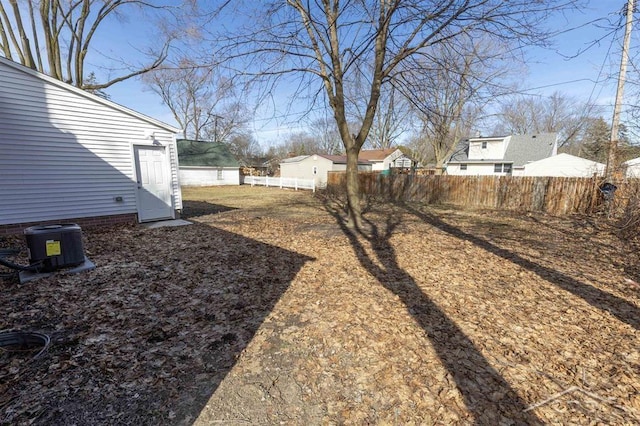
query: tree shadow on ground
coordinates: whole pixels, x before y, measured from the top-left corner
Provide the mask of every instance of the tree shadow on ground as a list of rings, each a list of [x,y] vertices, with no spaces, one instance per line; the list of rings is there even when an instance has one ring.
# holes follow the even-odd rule
[[[399,266],[395,251],[390,241],[391,235],[400,223],[398,215],[388,214],[382,231],[373,221],[365,219],[368,232],[357,231],[347,226],[346,220],[340,208],[325,201],[325,208],[335,219],[343,232],[347,237],[361,265],[386,288],[398,296],[414,319],[425,332],[438,356],[448,373],[452,376],[468,410],[473,419],[467,419],[477,425],[496,424],[525,424],[529,425],[542,424],[541,420],[532,412],[525,411],[527,406],[517,393],[509,384],[490,364],[471,340],[438,306],[419,286],[411,276]],[[367,253],[366,244],[371,246],[374,255]]]
[[[504,259],[520,266],[536,274],[543,279],[582,299],[597,309],[608,312],[620,320],[636,329],[640,329],[640,309],[633,303],[585,283],[581,282],[570,276],[527,259],[509,250],[500,247],[482,238],[464,231],[446,222],[432,214],[426,213],[408,205],[402,204],[403,209],[426,223],[435,227],[446,233],[462,240],[468,241],[479,247]]]
[[[183,219],[192,219],[198,217],[207,215],[216,214],[227,211],[236,210],[236,208],[222,205],[215,204],[203,201],[187,200],[183,200],[183,211],[181,215]]]
[[[7,315],[0,323],[20,329],[40,330],[52,337],[48,352],[31,363],[20,364],[16,374],[4,374],[17,362],[0,356],[0,424],[134,424],[138,425],[193,424],[211,397],[306,262],[313,259],[306,256],[203,224],[189,226],[152,229],[107,228],[86,234],[88,248],[97,266],[95,270],[81,274],[57,274],[30,286],[12,287],[0,296]]]

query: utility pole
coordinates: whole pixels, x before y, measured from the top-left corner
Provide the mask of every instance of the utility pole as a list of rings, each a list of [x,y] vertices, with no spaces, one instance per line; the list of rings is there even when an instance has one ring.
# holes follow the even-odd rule
[[[626,22],[620,66],[614,110],[612,121],[610,142],[605,175],[607,181],[611,182],[614,176],[615,169],[617,164],[617,158],[620,118],[627,64],[628,60],[630,40],[633,19],[634,5],[634,0],[628,0],[626,10]]]

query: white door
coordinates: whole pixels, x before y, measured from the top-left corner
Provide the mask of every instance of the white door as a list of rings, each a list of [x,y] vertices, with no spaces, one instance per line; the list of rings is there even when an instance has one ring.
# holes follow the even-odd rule
[[[134,146],[134,150],[136,166],[137,184],[138,217],[140,222],[174,218],[171,200],[171,185],[170,178],[167,168],[167,161],[165,147],[159,146]]]

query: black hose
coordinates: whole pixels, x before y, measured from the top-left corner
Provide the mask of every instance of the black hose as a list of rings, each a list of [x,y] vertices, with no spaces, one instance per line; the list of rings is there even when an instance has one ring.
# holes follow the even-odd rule
[[[8,255],[14,255],[19,253],[19,251],[18,249],[14,249],[8,248],[10,249],[0,249],[0,257]]]
[[[0,333],[0,348],[3,349],[14,352],[31,351],[41,348],[37,354],[31,359],[33,360],[37,358],[47,350],[51,341],[49,336],[45,334],[37,332],[26,332],[18,330],[2,330]]]
[[[42,264],[34,264],[26,266],[14,263],[7,260],[2,256],[4,256],[12,254],[16,254],[20,251],[13,249],[0,249],[0,265],[19,271],[31,271],[38,272]]]
[[[19,273],[19,272],[14,270],[14,271],[6,273],[0,273],[0,278],[3,279],[12,279],[18,275]]]

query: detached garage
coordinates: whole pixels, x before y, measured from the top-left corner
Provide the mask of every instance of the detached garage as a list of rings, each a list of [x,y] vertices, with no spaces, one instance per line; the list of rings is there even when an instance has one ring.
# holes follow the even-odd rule
[[[564,153],[525,164],[524,169],[523,176],[544,176],[567,177],[585,177],[602,176],[607,165],[601,163]]]
[[[177,210],[183,209],[178,176],[178,161],[175,136],[178,129],[8,60],[0,57],[0,193],[0,233],[20,232],[24,227],[50,222],[74,221],[83,224],[113,223],[137,220],[141,222],[175,218]]]
[[[240,165],[238,161],[232,154],[226,144],[218,142],[210,142],[181,139],[177,141],[179,161],[180,165],[179,167],[180,183],[184,186],[205,186],[228,185],[240,185]]]

